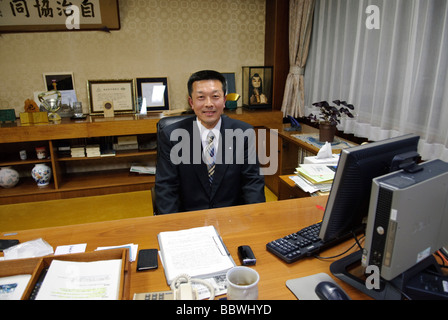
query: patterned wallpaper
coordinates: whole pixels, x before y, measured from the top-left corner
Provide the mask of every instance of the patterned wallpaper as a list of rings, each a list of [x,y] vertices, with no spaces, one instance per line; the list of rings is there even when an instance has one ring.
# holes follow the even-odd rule
[[[120,0],[121,30],[106,33],[101,31],[77,31],[11,34],[0,35],[0,109],[15,108],[17,117],[23,110],[24,100],[33,98],[33,92],[44,91],[43,73],[60,72],[73,72],[77,96],[83,104],[84,112],[88,112],[87,81],[101,79],[127,79],[141,77],[168,77],[170,109],[180,109],[188,106],[186,83],[190,74],[198,70],[209,68],[224,72],[236,72],[237,91],[241,94],[241,67],[247,65],[264,65],[265,0]]]

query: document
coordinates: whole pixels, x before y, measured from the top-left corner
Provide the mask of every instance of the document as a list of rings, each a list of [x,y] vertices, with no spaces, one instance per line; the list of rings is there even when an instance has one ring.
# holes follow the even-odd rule
[[[82,244],[78,244],[70,245],[58,246],[55,251],[54,255],[62,255],[69,254],[80,253],[85,252],[87,245],[86,243]]]
[[[117,300],[119,297],[121,277],[122,261],[119,259],[108,260],[88,262],[80,262],[53,260],[51,264],[35,300]]]
[[[20,300],[22,297],[29,282],[31,278],[31,274],[25,274],[23,275],[18,275],[0,278],[0,300]]]
[[[186,274],[191,277],[206,278],[226,273],[228,269],[234,267],[235,263],[221,239],[216,230],[213,226],[207,226],[178,231],[173,231],[161,232],[158,237],[161,258],[168,284],[170,284],[174,278],[181,274]]]

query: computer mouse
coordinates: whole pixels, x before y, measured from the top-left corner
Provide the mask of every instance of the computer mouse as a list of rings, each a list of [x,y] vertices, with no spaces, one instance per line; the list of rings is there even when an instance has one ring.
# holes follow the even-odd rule
[[[319,298],[319,299],[324,300],[350,300],[349,296],[336,284],[332,282],[327,281],[323,281],[318,284],[315,289],[315,292]]]

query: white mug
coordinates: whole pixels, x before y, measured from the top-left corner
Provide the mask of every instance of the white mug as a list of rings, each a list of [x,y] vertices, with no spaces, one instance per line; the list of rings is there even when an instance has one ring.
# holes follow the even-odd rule
[[[255,270],[248,267],[241,266],[237,266],[229,270],[226,275],[227,285],[227,300],[258,300],[258,290],[259,274]]]

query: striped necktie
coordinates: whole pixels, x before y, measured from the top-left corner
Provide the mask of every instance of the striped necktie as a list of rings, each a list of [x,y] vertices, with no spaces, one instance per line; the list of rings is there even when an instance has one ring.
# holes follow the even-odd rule
[[[211,185],[213,179],[213,175],[215,170],[215,152],[214,141],[215,137],[211,130],[207,136],[207,143],[205,151],[204,150],[205,161],[207,165],[209,181]]]

